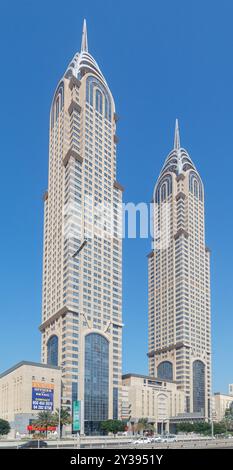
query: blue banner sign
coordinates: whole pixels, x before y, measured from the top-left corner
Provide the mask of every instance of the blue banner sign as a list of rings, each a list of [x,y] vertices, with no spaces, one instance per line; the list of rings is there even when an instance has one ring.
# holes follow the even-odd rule
[[[54,384],[50,384],[42,382],[32,382],[32,410],[45,411],[53,411],[54,401]]]

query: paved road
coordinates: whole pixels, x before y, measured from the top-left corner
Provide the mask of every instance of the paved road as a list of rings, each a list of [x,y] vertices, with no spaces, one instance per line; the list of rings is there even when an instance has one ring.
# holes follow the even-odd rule
[[[77,447],[77,444],[72,442],[63,442],[59,443],[59,446],[52,441],[48,441],[49,448],[54,449],[60,448],[67,449],[73,449],[78,448],[85,449],[144,449],[169,449],[167,448],[176,449],[209,449],[213,448],[224,449],[233,449],[233,445],[232,440],[229,439],[225,440],[211,440],[179,441],[172,443],[166,444],[168,443],[147,444],[138,446],[132,443],[122,442],[115,442],[97,443],[97,442],[81,444],[81,446]],[[0,448],[11,449],[17,449],[16,443],[12,443],[15,445],[3,445],[3,441]],[[18,443],[19,445],[23,443]]]

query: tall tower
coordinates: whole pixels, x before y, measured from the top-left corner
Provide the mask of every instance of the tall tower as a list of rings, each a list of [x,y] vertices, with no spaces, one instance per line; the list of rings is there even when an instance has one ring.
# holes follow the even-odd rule
[[[122,309],[122,245],[120,233],[121,216],[120,211],[123,187],[116,181],[116,123],[117,119],[113,97],[106,81],[96,61],[88,51],[87,28],[84,20],[80,53],[76,53],[56,89],[52,102],[50,116],[49,165],[48,190],[44,195],[44,231],[42,323],[40,327],[42,335],[42,362],[62,366],[62,404],[72,409],[72,403],[77,400],[82,400],[84,405],[85,433],[89,434],[98,432],[101,421],[111,418],[117,418],[121,393]]]
[[[154,189],[153,198],[154,226],[153,249],[148,256],[149,294],[149,367],[150,375],[177,381],[179,388],[185,391],[187,412],[200,412],[206,419],[210,413],[211,381],[211,342],[210,319],[210,253],[205,244],[204,197],[204,188],[199,174],[186,150],[180,146],[180,139],[178,121],[176,121],[174,147],[167,157]]]

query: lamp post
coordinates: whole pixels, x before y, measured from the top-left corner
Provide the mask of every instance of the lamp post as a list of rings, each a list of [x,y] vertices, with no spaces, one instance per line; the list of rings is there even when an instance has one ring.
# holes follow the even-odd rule
[[[87,243],[87,241],[88,240],[84,239],[80,246],[72,256],[74,259],[82,252]],[[85,316],[82,311],[83,309],[83,292],[80,299],[80,306],[79,310],[80,316],[82,313],[85,319]],[[81,434],[80,436],[81,430],[81,426],[79,433],[77,430],[77,448],[80,447],[80,442]],[[73,405],[73,404],[71,401],[71,413],[73,417]],[[84,411],[80,409],[80,415]],[[73,426],[73,418],[72,419],[72,428]],[[81,406],[81,400],[80,402],[80,408]],[[78,395],[77,398],[78,400]]]
[[[64,370],[64,363],[61,363],[61,372],[60,389],[59,399],[58,418],[58,433],[59,441],[61,438],[61,413],[62,391],[62,374]]]
[[[62,398],[62,373],[64,370],[64,363],[61,363],[61,382],[59,398],[58,418],[58,435],[59,441],[61,438],[61,416]],[[81,252],[87,243],[87,241],[85,238],[84,240],[79,247],[71,257],[75,259]],[[71,416],[72,414],[72,402],[71,404]]]
[[[211,435],[213,440],[214,438],[214,422],[213,417],[214,411],[213,413],[214,409],[213,402],[213,397],[211,400]]]
[[[211,431],[212,439],[214,439],[214,423],[213,418],[212,416],[211,427]]]

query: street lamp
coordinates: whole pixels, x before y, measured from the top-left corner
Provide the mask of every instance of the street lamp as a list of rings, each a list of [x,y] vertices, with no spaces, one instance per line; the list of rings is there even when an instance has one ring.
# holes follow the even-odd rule
[[[58,433],[59,441],[61,438],[61,418],[62,392],[62,374],[64,370],[64,363],[61,363],[61,382],[59,399],[59,403],[58,424]],[[72,256],[72,258],[76,258],[76,256],[80,254],[80,253],[83,249],[87,243],[87,241],[88,240],[84,239],[80,246]],[[72,403],[71,405],[71,416],[72,414]]]
[[[59,441],[61,438],[61,410],[62,394],[62,374],[64,370],[64,363],[61,363],[61,377],[60,390],[59,401],[59,405],[58,422],[58,433]]]
[[[210,398],[211,409],[210,410],[210,416],[211,432],[211,436],[213,440],[214,438],[214,421],[213,417],[214,411],[213,398]]]
[[[87,240],[85,238],[77,250],[72,256],[72,258],[76,258],[82,251],[87,244]],[[82,309],[83,303],[83,295],[81,295],[80,302],[80,307],[79,311],[81,315],[82,313],[85,319],[86,319],[88,325],[88,322],[86,318],[84,313],[82,312],[83,308]],[[80,437],[81,428],[79,432],[77,430],[77,448],[80,447]],[[71,401],[71,413],[73,417],[73,404]],[[81,414],[82,413],[84,412],[80,410]],[[72,423],[72,428],[73,426],[73,422]],[[73,421],[73,419],[71,420]]]

